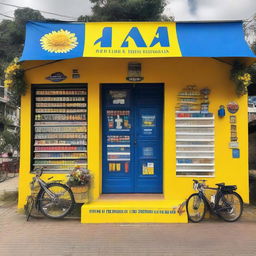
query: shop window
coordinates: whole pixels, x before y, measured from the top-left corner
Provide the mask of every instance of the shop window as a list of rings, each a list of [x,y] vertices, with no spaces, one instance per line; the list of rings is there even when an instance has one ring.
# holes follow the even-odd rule
[[[34,128],[32,134],[33,147],[32,166],[32,170],[37,167],[45,167],[45,172],[69,172],[74,169],[78,165],[85,168],[87,167],[87,91],[86,87],[73,87],[71,84],[69,87],[59,86],[52,89],[35,87],[33,91],[32,108]]]
[[[208,111],[209,105],[208,97],[211,92],[207,89],[200,90],[195,86],[188,86],[178,94],[178,100],[176,112],[176,176],[197,177],[214,177],[214,115]]]

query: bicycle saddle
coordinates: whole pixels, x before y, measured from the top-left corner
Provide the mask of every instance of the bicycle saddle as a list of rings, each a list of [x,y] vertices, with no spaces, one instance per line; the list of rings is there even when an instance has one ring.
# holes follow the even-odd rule
[[[215,184],[216,186],[221,187],[225,186],[225,183],[221,182],[223,183],[219,183]]]

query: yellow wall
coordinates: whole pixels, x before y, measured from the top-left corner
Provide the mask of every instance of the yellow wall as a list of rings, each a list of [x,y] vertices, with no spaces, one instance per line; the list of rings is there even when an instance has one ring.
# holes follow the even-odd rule
[[[209,110],[215,114],[215,178],[207,178],[210,185],[220,182],[238,185],[238,191],[246,202],[248,202],[248,141],[247,100],[246,96],[238,98],[235,93],[233,84],[229,78],[230,65],[208,58],[188,58],[134,59],[85,59],[81,58],[57,62],[28,70],[26,76],[29,84],[43,84],[52,83],[44,78],[55,72],[63,72],[68,78],[60,83],[88,83],[88,168],[92,171],[94,178],[93,187],[91,193],[91,199],[97,199],[101,193],[101,116],[100,83],[126,83],[127,65],[129,61],[142,63],[142,69],[143,83],[165,83],[164,110],[164,168],[163,172],[164,186],[163,190],[165,199],[170,200],[184,200],[192,191],[192,177],[176,177],[175,132],[175,108],[178,92],[188,85],[194,84],[201,88],[207,87],[211,89]],[[29,87],[27,94],[22,97],[21,114],[21,153],[19,195],[19,208],[23,207],[29,191],[28,185],[31,179],[30,170],[30,144],[31,96]],[[236,115],[240,155],[239,159],[232,159],[232,151],[229,147],[230,137],[230,131],[229,114],[226,109],[225,118],[218,118],[217,112],[220,105],[226,105],[231,101],[236,101],[240,108]],[[35,61],[23,64],[25,68],[37,66],[46,62]],[[79,69],[80,79],[72,79],[72,69]],[[58,179],[64,175],[55,175]]]

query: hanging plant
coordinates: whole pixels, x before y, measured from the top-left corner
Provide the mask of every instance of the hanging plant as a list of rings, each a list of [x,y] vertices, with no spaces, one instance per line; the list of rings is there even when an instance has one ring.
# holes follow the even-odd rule
[[[247,67],[242,63],[238,61],[235,61],[231,70],[231,78],[234,82],[236,87],[236,92],[238,96],[242,96],[246,94],[247,94],[248,90],[247,88],[251,83],[252,85],[253,81],[256,77],[256,70],[251,66]]]
[[[15,96],[20,97],[21,95],[25,95],[27,86],[25,81],[24,78],[24,70],[22,69],[20,64],[18,64],[18,58],[15,58],[9,65],[5,70],[5,74],[4,87],[9,89]]]

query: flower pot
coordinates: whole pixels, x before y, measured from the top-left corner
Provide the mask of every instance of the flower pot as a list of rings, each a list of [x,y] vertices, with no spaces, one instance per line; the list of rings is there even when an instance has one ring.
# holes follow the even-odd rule
[[[85,203],[87,198],[88,188],[88,186],[74,186],[76,187],[71,187],[71,189],[74,195],[75,202],[78,203]]]

